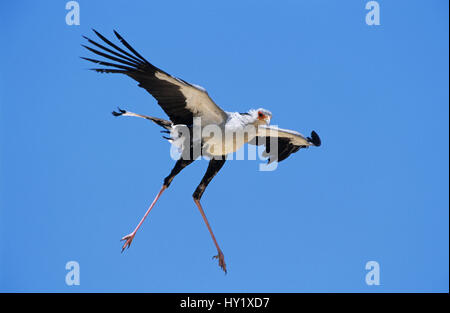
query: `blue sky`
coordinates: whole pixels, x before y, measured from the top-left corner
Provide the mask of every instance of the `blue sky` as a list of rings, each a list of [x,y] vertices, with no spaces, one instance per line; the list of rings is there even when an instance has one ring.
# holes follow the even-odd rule
[[[20,291],[97,292],[101,291],[192,292],[424,292],[449,291],[449,137],[449,82],[448,1],[380,1],[381,26],[365,25],[365,1],[163,1],[114,2],[110,1],[80,1],[80,26],[65,25],[65,1],[18,1],[1,4],[0,19],[2,34],[0,94],[0,291]],[[273,111],[272,123],[308,134],[314,128],[322,137],[323,147],[296,152],[273,172],[258,172],[258,161],[229,161],[207,189],[202,202],[223,251],[230,272],[225,276],[211,258],[216,251],[191,195],[206,170],[207,161],[196,162],[178,176],[147,219],[128,251],[121,255],[119,239],[133,230],[175,162],[169,157],[169,145],[161,139],[158,127],[142,119],[116,119],[109,113],[119,105],[134,112],[166,117],[153,98],[127,77],[99,74],[85,70],[91,66],[78,57],[90,55],[80,46],[83,34],[93,37],[92,27],[113,39],[112,30],[117,29],[145,58],[172,74],[207,88],[214,101],[230,112],[262,107]],[[65,285],[66,262],[74,260],[80,264],[80,286]],[[373,260],[379,262],[381,286],[367,286],[365,264]]]

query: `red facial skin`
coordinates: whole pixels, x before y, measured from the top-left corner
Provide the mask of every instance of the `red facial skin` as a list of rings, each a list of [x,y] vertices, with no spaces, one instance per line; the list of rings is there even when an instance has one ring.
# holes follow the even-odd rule
[[[258,119],[261,120],[266,120],[267,119],[267,115],[263,114],[262,112],[258,112]]]

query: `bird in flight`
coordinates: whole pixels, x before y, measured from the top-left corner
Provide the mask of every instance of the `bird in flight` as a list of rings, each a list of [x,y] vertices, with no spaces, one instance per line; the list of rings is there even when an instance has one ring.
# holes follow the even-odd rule
[[[193,194],[193,199],[206,225],[217,250],[216,258],[223,271],[227,272],[224,255],[216,239],[200,202],[205,189],[224,164],[227,155],[240,149],[244,144],[265,145],[264,156],[268,157],[268,162],[280,162],[300,149],[321,145],[321,141],[316,132],[312,131],[310,137],[306,137],[295,131],[280,129],[276,127],[270,126],[271,112],[265,109],[252,109],[245,113],[227,112],[218,106],[210,97],[204,88],[175,77],[156,67],[143,58],[136,50],[114,30],[114,34],[123,46],[122,48],[112,42],[98,32],[93,30],[101,41],[99,43],[83,36],[92,46],[82,45],[91,52],[107,60],[103,61],[85,57],[81,57],[102,67],[91,69],[100,73],[118,73],[127,75],[138,82],[138,86],[143,88],[153,96],[168,116],[169,120],[138,114],[120,109],[111,113],[115,116],[131,116],[143,118],[151,121],[162,127],[169,137],[162,136],[178,148],[181,154],[170,173],[163,181],[163,185],[143,217],[133,231],[121,239],[124,243],[121,251],[130,246],[138,230],[162,194],[170,185],[177,174],[190,164],[201,156],[207,157],[210,161],[204,176]]]

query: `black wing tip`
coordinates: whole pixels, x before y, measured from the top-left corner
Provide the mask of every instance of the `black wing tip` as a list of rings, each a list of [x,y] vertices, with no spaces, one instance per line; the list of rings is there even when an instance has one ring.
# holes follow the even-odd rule
[[[87,58],[87,57],[80,56],[79,58],[90,62],[96,63],[100,62],[99,61]],[[88,70],[96,70],[92,68],[91,68]]]
[[[321,146],[321,140],[318,134],[313,130],[311,133],[311,137],[308,137],[308,141],[313,144],[313,145],[317,147]]]
[[[113,29],[113,32],[117,39],[122,43],[125,41],[123,37],[121,36],[117,30]]]
[[[101,64],[102,61],[97,60],[85,57],[80,57],[81,59],[89,61],[95,63]]]
[[[96,29],[92,28],[91,29],[95,34],[97,37],[102,38],[103,37]]]

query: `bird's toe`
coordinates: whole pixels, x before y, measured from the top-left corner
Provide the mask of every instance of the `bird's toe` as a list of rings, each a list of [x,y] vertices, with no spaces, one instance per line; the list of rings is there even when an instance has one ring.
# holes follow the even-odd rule
[[[127,235],[123,237],[122,237],[121,241],[125,241],[124,246],[123,244],[122,249],[121,253],[122,252],[126,249],[124,248],[129,248],[134,238],[135,234],[134,233],[130,233],[132,234]]]
[[[213,259],[218,259],[219,265],[218,263],[219,267],[221,267],[225,274],[227,274],[226,264],[225,261],[223,253],[220,251],[218,251],[218,255],[214,256]]]

